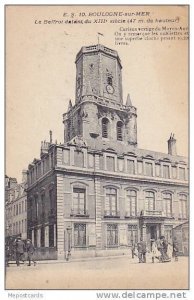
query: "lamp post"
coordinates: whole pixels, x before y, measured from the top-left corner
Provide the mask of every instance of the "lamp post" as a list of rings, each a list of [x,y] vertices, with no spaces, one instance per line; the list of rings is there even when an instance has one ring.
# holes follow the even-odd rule
[[[66,260],[68,261],[71,255],[71,235],[72,229],[69,225],[66,229],[67,231],[68,245],[67,249],[67,253]]]

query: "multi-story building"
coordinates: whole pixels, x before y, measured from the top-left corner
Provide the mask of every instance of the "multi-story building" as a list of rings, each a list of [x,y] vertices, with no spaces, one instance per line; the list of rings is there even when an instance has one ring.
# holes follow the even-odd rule
[[[27,184],[27,171],[23,171],[22,174],[22,183],[17,183],[17,182],[16,178],[13,178],[6,176],[5,181],[5,201],[6,199],[5,208],[5,213],[6,217],[5,219],[6,225],[5,223],[6,237],[7,239],[14,238],[18,236],[19,236],[23,239],[27,239],[27,196],[26,192]]]
[[[33,241],[41,258],[63,258],[67,249],[71,248],[72,256],[82,256],[127,253],[132,240],[136,241],[141,237],[149,243],[151,238],[157,238],[164,234],[169,241],[172,239],[172,229],[188,220],[188,167],[187,158],[176,154],[176,138],[171,133],[168,143],[168,153],[163,153],[139,149],[137,143],[137,110],[132,104],[129,94],[124,105],[123,103],[121,62],[117,52],[99,44],[94,46],[82,47],[76,57],[76,89],[75,106],[70,101],[67,113],[63,114],[64,132],[64,144],[52,144],[52,133],[50,132],[50,142],[42,142],[40,159],[35,159],[28,169],[28,235]]]

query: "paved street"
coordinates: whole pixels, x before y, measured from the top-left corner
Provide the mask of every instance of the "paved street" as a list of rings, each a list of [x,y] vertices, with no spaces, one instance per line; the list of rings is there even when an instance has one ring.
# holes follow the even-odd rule
[[[133,261],[130,257],[124,257],[95,259],[87,261],[72,261],[65,263],[40,263],[36,266],[29,267],[24,264],[17,268],[15,264],[6,269],[6,288],[11,289],[188,289],[188,258],[184,257],[179,258],[179,262],[161,263],[152,264],[150,260],[145,264],[139,264],[136,257]]]

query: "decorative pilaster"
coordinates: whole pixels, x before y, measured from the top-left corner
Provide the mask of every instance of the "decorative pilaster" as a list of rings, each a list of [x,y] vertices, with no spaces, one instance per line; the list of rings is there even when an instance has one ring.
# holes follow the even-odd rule
[[[64,259],[64,229],[65,231],[64,224],[64,187],[63,176],[58,174],[57,175],[57,216],[57,249],[58,259]]]

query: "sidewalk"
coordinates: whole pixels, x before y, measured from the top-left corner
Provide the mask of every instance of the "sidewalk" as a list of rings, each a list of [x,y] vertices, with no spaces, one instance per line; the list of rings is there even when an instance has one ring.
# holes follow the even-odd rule
[[[75,258],[70,258],[69,261],[63,260],[44,260],[36,261],[37,263],[37,265],[42,264],[54,264],[69,263],[80,262],[84,262],[100,260],[109,260],[113,259],[126,258],[130,260],[132,260],[132,259],[131,255],[116,255],[112,256],[99,256],[93,257]],[[14,261],[9,261],[10,266],[11,265],[15,265],[16,267],[16,262]],[[28,261],[23,262],[19,263],[22,265],[26,263],[28,263]],[[33,266],[33,263],[32,264]]]

